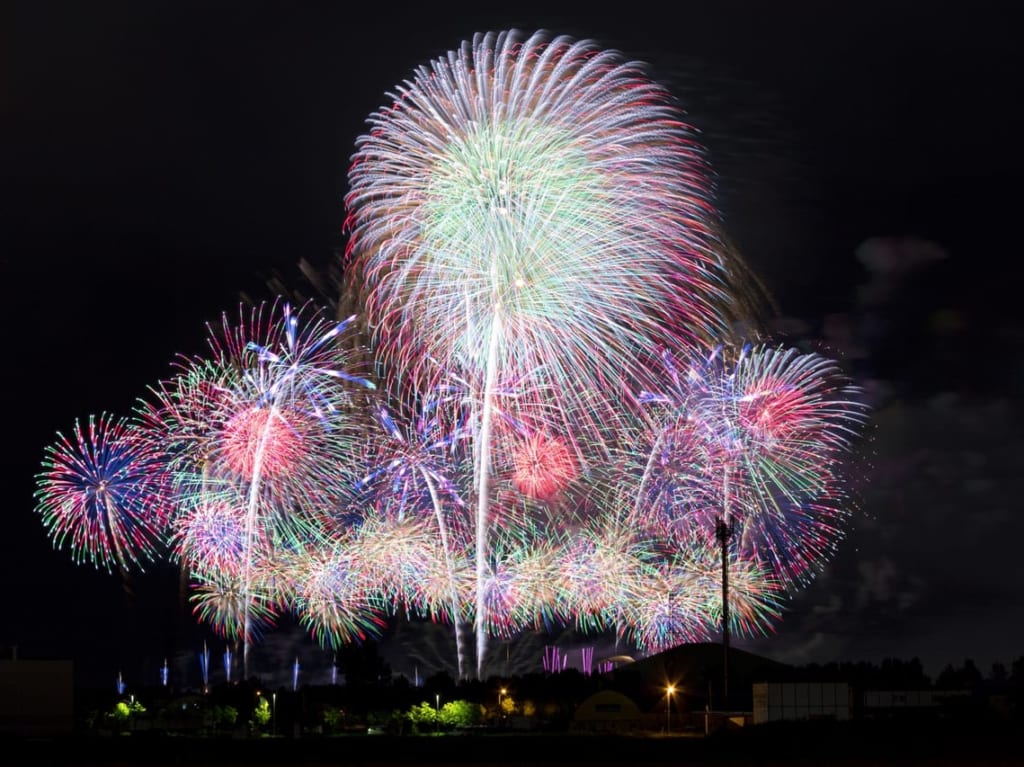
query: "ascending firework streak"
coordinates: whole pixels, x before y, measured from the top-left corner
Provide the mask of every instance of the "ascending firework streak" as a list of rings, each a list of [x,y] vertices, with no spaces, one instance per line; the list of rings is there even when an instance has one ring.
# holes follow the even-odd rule
[[[209,674],[210,670],[209,663],[210,656],[207,644],[204,641],[202,654],[201,652],[199,656],[199,660],[201,669],[201,674],[203,682],[203,692],[209,692]]]
[[[644,377],[635,352],[653,342],[680,349],[727,336],[734,307],[730,268],[717,248],[708,170],[701,151],[670,94],[647,77],[642,67],[591,43],[537,33],[527,38],[514,32],[477,34],[471,42],[417,70],[414,78],[398,87],[391,106],[369,117],[371,132],[360,138],[349,176],[350,278],[360,287],[378,355],[392,376],[398,372],[420,392],[429,388],[431,372],[422,361],[435,358],[472,381],[480,408],[475,427],[477,669],[482,670],[487,622],[484,586],[490,571],[488,540],[495,391],[514,379],[526,410],[541,393],[558,392],[555,420],[545,430],[570,441],[582,465],[607,451],[620,409],[618,399],[621,381]]]

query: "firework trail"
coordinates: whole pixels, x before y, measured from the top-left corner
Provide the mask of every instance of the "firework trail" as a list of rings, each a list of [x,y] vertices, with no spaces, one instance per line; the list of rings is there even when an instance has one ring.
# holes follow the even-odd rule
[[[154,560],[164,547],[163,533],[167,494],[164,455],[158,443],[133,421],[103,413],[97,417],[90,416],[86,425],[76,420],[70,437],[58,433],[56,442],[46,447],[42,470],[36,477],[35,508],[57,549],[68,548],[77,564],[87,561],[111,571],[115,566],[126,571]]]
[[[635,352],[653,342],[681,349],[727,335],[735,304],[729,285],[731,272],[716,246],[710,175],[702,150],[672,97],[637,65],[588,41],[510,31],[475,35],[472,41],[421,68],[392,94],[393,104],[369,117],[370,132],[359,139],[349,175],[348,211],[350,278],[363,288],[363,304],[379,357],[422,389],[427,358],[462,364],[483,405],[476,438],[478,672],[482,656],[486,607],[481,585],[486,579],[493,395],[500,383],[514,377],[524,392],[558,391],[560,421],[553,433],[570,440],[581,458],[608,442],[621,381],[641,375]]]
[[[294,314],[289,304],[282,305],[278,322],[276,304],[269,308],[269,325],[263,326],[263,304],[252,312],[252,328],[248,330],[242,324],[232,334],[225,320],[227,349],[244,371],[244,380],[251,385],[245,408],[235,411],[226,423],[220,442],[221,464],[247,484],[243,585],[243,606],[245,617],[243,666],[248,671],[250,592],[254,564],[249,552],[254,548],[259,520],[266,507],[261,503],[268,489],[280,508],[288,509],[287,501],[306,500],[280,496],[279,488],[317,491],[338,481],[329,473],[337,468],[324,463],[312,443],[316,427],[329,444],[343,436],[334,399],[322,387],[344,381],[372,388],[371,382],[342,372],[346,357],[335,340],[351,322],[332,323],[314,314],[307,327],[300,326],[300,314]],[[304,478],[296,470],[311,457],[312,472]],[[334,450],[335,455],[346,450]]]

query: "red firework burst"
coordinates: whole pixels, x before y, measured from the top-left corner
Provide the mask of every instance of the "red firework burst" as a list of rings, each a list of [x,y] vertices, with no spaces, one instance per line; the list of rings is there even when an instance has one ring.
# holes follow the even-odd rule
[[[514,467],[513,482],[518,491],[527,496],[542,501],[551,501],[572,481],[576,478],[578,472],[576,462],[569,448],[561,439],[541,432],[537,432],[522,442],[514,457]]]
[[[299,414],[275,408],[254,406],[245,409],[232,417],[225,426],[221,444],[222,454],[227,467],[246,481],[252,481],[258,462],[262,475],[267,479],[285,478],[294,468],[301,458],[304,443],[303,434],[304,419]]]

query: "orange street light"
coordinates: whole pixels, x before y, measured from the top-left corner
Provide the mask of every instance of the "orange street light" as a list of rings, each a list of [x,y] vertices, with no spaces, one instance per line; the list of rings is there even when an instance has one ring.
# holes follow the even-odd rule
[[[671,699],[676,689],[674,685],[670,684],[666,689],[666,732],[670,734],[671,728],[670,718],[671,710]]]

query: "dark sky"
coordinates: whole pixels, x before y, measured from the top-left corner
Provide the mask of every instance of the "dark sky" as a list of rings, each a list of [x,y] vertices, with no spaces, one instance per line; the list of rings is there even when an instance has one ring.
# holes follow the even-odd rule
[[[1024,656],[1024,602],[1019,554],[1024,517],[1015,483],[1024,453],[1020,398],[1024,376],[1017,265],[1022,123],[1017,82],[1023,69],[1011,3],[925,4],[914,2],[674,3],[672,11],[598,12],[592,2],[554,16],[518,4],[507,13],[423,2],[415,10],[336,3],[64,3],[16,0],[5,5],[0,76],[2,146],[0,244],[5,295],[6,523],[0,562],[9,605],[0,620],[0,644],[27,657],[72,657],[114,678],[117,666],[166,652],[174,622],[174,575],[157,571],[131,581],[71,564],[69,554],[54,550],[33,510],[34,473],[54,433],[95,412],[126,414],[147,386],[168,375],[175,353],[203,351],[205,323],[236,307],[241,291],[266,297],[266,276],[277,272],[288,286],[300,287],[298,262],[326,266],[345,242],[341,230],[348,160],[369,113],[387,103],[385,93],[417,67],[481,30],[543,29],[597,40],[643,62],[679,96],[711,153],[725,227],[778,301],[778,326],[795,343],[826,348],[849,363],[876,401],[870,474],[849,537],[817,582],[793,600],[777,634],[747,647],[791,662],[921,657],[930,674],[970,656],[983,669]]]

